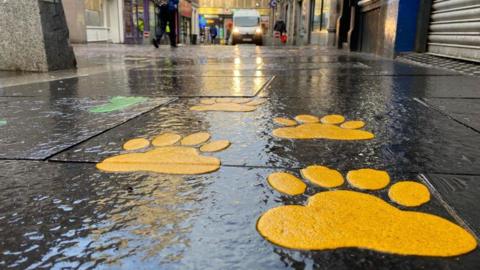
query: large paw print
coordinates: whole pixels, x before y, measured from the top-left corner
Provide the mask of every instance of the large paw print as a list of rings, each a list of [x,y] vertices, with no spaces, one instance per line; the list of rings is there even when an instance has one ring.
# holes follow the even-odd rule
[[[343,140],[365,140],[375,138],[373,133],[359,129],[364,127],[365,123],[362,121],[345,121],[344,117],[340,115],[329,115],[325,116],[320,119],[318,117],[311,115],[297,115],[294,120],[286,118],[275,118],[274,122],[279,125],[286,126],[282,128],[278,128],[273,131],[273,135],[280,138],[297,139],[320,139]]]
[[[305,250],[322,250],[353,247],[404,255],[437,256],[457,256],[473,250],[477,244],[475,238],[463,228],[443,218],[427,213],[401,210],[376,196],[357,191],[337,189],[318,193],[309,198],[307,205],[292,205],[276,207],[265,212],[258,220],[257,227],[260,234],[272,243],[289,248]],[[400,181],[390,187],[388,195],[393,202],[406,207],[418,206],[431,200],[428,188],[418,182],[410,181]],[[386,187],[390,181],[389,175],[384,171],[369,169],[348,171],[347,180],[351,187],[363,190],[378,190]],[[301,170],[301,175],[312,183],[325,188],[339,187],[344,184],[344,178],[338,171],[322,166],[314,165]],[[270,174],[268,181],[273,188],[288,195],[298,195],[305,192],[307,185],[294,175],[284,172]]]
[[[189,110],[198,111],[214,111],[237,112],[248,112],[255,111],[258,106],[266,102],[266,99],[235,98],[211,98],[209,99],[202,99],[199,105],[192,106]]]
[[[152,141],[142,138],[138,138],[127,141],[123,146],[124,149],[129,151],[138,150],[145,150],[142,152],[135,152],[109,157],[96,165],[98,169],[110,172],[126,172],[147,171],[168,174],[202,174],[212,172],[218,170],[221,163],[219,159],[215,157],[201,155],[200,152],[204,153],[220,151],[230,147],[230,142],[226,140],[220,140],[207,143],[210,138],[210,134],[205,132],[200,132],[189,135],[183,138],[179,135],[174,133],[165,133],[155,137]],[[196,147],[200,147],[198,151]]]

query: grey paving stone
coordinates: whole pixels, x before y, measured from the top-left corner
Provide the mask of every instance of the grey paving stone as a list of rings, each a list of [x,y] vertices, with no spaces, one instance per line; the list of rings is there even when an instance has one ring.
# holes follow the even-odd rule
[[[152,98],[138,104],[117,111],[102,113],[90,112],[90,109],[109,103],[109,98],[67,98],[55,96],[47,98],[0,98],[0,116],[6,123],[0,127],[0,159],[44,159],[52,155],[99,134],[172,100],[167,98]]]

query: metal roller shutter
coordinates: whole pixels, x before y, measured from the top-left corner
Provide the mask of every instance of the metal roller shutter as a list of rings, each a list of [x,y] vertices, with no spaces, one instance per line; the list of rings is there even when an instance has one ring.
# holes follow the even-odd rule
[[[432,4],[432,9],[430,21],[428,40],[428,52],[434,54],[473,61],[480,61],[480,0],[434,0]]]

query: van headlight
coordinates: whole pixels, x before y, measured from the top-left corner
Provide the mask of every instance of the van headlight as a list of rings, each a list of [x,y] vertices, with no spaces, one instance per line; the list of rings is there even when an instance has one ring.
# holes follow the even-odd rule
[[[256,30],[256,34],[262,34],[262,30],[261,27],[257,27]]]
[[[238,34],[240,32],[238,28],[236,27],[233,28],[233,33]]]

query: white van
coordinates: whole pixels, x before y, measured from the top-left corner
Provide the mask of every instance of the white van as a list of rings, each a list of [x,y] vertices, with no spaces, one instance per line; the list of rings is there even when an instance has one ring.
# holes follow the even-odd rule
[[[234,11],[233,18],[233,29],[229,39],[229,44],[235,45],[241,43],[253,43],[257,45],[263,45],[263,40],[262,35],[263,35],[260,21],[260,15],[257,10],[253,9],[243,9]]]

